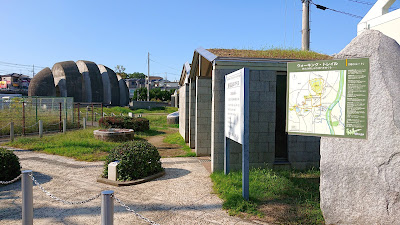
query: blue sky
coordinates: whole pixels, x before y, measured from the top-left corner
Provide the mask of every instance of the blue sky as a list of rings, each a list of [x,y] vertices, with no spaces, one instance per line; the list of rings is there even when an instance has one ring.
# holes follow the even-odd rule
[[[81,59],[93,61],[114,69],[116,65],[123,65],[127,72],[142,72],[147,74],[147,52],[150,52],[150,74],[164,77],[166,72],[169,80],[178,79],[184,62],[192,60],[193,52],[196,47],[215,48],[259,49],[274,47],[301,48],[301,0],[254,0],[250,1],[228,0],[178,1],[130,0],[98,1],[86,0],[65,0],[61,1],[47,0],[30,1],[26,0],[13,1],[9,0],[1,0],[0,24],[2,35],[0,35],[0,74],[14,72],[32,75],[32,68],[4,63],[11,63],[51,68],[55,62],[70,60],[76,61]],[[327,10],[323,11],[311,6],[311,50],[327,54],[337,53],[349,43],[356,35],[356,27],[360,19]],[[336,0],[313,0],[313,2],[330,8],[362,16],[366,14],[371,6],[363,3],[374,3],[374,0]],[[400,1],[396,1],[392,7],[400,8]],[[36,67],[35,72],[40,70]]]

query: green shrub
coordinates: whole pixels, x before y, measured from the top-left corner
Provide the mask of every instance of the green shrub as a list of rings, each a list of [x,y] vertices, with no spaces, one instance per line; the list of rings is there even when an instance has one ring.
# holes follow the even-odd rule
[[[0,177],[0,181],[9,181],[20,175],[21,171],[20,170],[20,165],[18,157],[11,151],[4,148],[0,148],[0,171],[1,169]]]
[[[119,161],[117,168],[119,181],[127,181],[134,180],[146,177],[155,174],[164,170],[161,165],[159,152],[155,146],[147,142],[141,141],[129,141],[131,142],[126,142],[114,148],[109,154],[106,159],[104,166],[104,171],[103,176],[107,178],[108,176],[108,163],[115,161]]]
[[[106,128],[117,128],[132,129],[135,131],[148,131],[150,128],[149,124],[149,120],[145,118],[135,118],[120,116],[116,116],[114,117],[104,117],[99,120],[99,125]]]

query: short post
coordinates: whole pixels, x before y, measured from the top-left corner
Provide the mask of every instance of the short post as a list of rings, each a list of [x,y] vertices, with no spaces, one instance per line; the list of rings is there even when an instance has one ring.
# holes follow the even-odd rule
[[[103,116],[103,103],[101,103],[101,116],[103,119],[104,114]]]
[[[78,129],[80,129],[80,103],[77,104],[78,116]]]
[[[22,135],[25,135],[25,104],[23,100],[22,104],[22,108],[23,112],[21,113],[23,113],[22,118]]]
[[[87,110],[86,113],[86,118],[88,118],[88,114],[89,115]]]
[[[86,117],[84,117],[83,120],[83,129],[86,129]]]
[[[65,134],[66,133],[67,125],[67,119],[64,118],[63,121],[63,133]]]
[[[23,170],[22,173],[21,190],[22,188],[22,224],[25,225],[32,225],[33,223],[33,182],[29,175],[32,173],[32,170]]]
[[[39,137],[42,138],[43,136],[43,121],[41,120],[39,120]]]
[[[102,197],[101,195],[102,200],[101,205],[101,224],[104,225],[113,225],[114,207],[114,201],[113,197],[114,191],[111,190],[101,191]]]
[[[11,122],[10,125],[10,141],[13,142],[14,140],[14,122]]]
[[[94,107],[93,102],[91,106],[92,108],[92,126],[94,126]]]
[[[59,106],[59,131],[61,131],[62,116],[62,105],[60,101]]]

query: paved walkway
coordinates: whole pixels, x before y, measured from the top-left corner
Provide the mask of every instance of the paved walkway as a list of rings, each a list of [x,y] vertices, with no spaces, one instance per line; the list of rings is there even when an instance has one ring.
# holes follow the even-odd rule
[[[101,174],[103,162],[83,162],[60,156],[44,154],[30,151],[17,150],[13,151],[19,156],[22,168],[34,170],[34,176],[42,185],[46,189],[56,196],[69,201],[82,201],[94,196],[104,190],[114,190],[116,197],[120,199],[131,208],[135,210],[145,217],[159,224],[254,224],[239,218],[229,216],[222,208],[222,202],[212,191],[212,183],[209,177],[209,173],[202,164],[206,159],[190,158],[163,158],[162,162],[167,174],[153,181],[133,186],[116,187],[96,182],[96,178]],[[101,202],[100,198],[82,205],[67,205],[53,200],[42,192],[38,187],[34,186],[33,192],[34,200],[34,224],[100,224],[100,208]],[[0,224],[21,224],[21,181],[12,184],[0,187]],[[148,224],[115,202],[115,211],[114,218],[115,224]]]

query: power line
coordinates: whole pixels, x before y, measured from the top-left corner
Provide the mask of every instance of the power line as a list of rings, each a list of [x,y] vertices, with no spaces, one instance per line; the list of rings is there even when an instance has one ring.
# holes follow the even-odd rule
[[[355,0],[348,0],[348,1],[361,4],[370,5],[371,6],[375,4],[375,3],[368,2]]]
[[[33,64],[31,65],[22,64],[12,63],[0,61],[0,64],[6,64],[11,66],[12,65],[22,67],[32,67]],[[36,67],[41,68],[46,68],[41,66],[36,66]]]
[[[355,0],[347,0],[351,2],[352,2],[366,5],[371,6],[375,5],[375,3],[365,1]],[[391,7],[388,9],[395,10],[399,9],[400,8],[396,8],[392,6],[393,7]]]
[[[181,71],[179,69],[171,67],[167,65],[161,63],[153,60],[154,59],[151,59],[149,60],[158,64],[169,68],[174,70]]]
[[[312,1],[310,0],[309,2],[314,5],[316,6],[316,8],[323,10],[330,10],[334,12],[340,13],[346,15],[356,18],[358,18],[362,19],[363,17],[361,16],[346,12],[338,10],[333,9],[317,4],[316,4]]]

